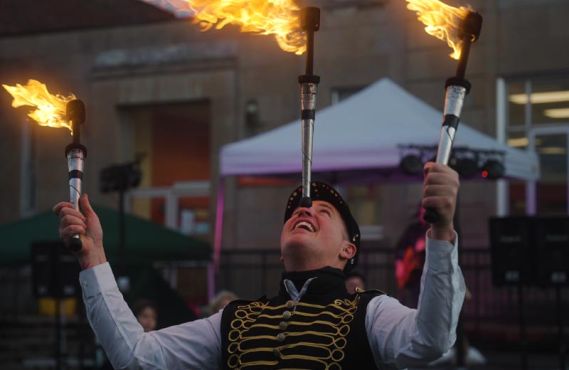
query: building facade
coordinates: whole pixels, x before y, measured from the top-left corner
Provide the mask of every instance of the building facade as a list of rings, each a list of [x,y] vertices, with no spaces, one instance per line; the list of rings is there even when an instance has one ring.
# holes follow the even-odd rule
[[[46,83],[51,92],[75,94],[87,104],[87,118],[83,137],[89,153],[86,165],[85,188],[94,202],[114,206],[117,201],[116,195],[99,192],[99,172],[108,165],[138,160],[144,176],[140,187],[130,192],[128,208],[134,213],[207,240],[212,239],[218,176],[218,162],[220,146],[295,120],[299,115],[299,90],[296,77],[303,73],[304,58],[281,50],[272,37],[243,34],[233,27],[203,33],[188,19],[177,19],[156,8],[133,0],[125,2],[126,10],[137,9],[140,23],[127,16],[112,22],[101,16],[99,24],[65,26],[65,17],[54,21],[62,27],[6,29],[0,33],[0,81],[6,84],[25,83],[30,77]],[[465,247],[487,247],[487,217],[498,214],[549,213],[568,214],[569,78],[569,3],[564,0],[477,0],[469,4],[484,15],[483,33],[472,49],[467,75],[473,86],[463,111],[463,120],[475,128],[514,146],[538,150],[544,175],[538,183],[467,181],[462,182],[460,214]],[[445,43],[425,34],[414,13],[407,10],[403,0],[332,0],[311,3],[322,7],[322,25],[316,36],[315,72],[322,77],[318,97],[319,110],[386,76],[437,109],[442,109],[445,79],[454,74],[455,64]],[[67,170],[62,151],[70,139],[68,131],[40,127],[28,122],[23,109],[10,109],[11,98],[6,93],[0,94],[0,173],[0,222],[12,221],[49,208],[58,201],[67,198]],[[225,193],[223,248],[277,248],[285,198],[300,178],[296,182],[276,183],[229,178]],[[420,185],[362,184],[343,189],[362,225],[381,226],[382,243],[393,244],[416,209],[421,193]],[[101,0],[97,10],[84,4],[74,7],[74,18],[87,19],[86,13],[97,14],[114,11]],[[24,9],[11,8],[13,18]],[[448,1],[453,5],[466,5],[460,1]]]

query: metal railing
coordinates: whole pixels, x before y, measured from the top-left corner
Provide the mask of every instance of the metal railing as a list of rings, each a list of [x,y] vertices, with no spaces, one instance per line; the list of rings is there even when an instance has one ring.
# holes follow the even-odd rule
[[[466,329],[473,336],[494,336],[497,341],[507,337],[513,341],[519,340],[519,322],[518,291],[517,287],[497,287],[492,284],[492,277],[490,252],[488,248],[461,250],[460,263],[469,293],[463,307],[463,318]],[[235,292],[238,296],[249,299],[260,297],[264,295],[271,296],[277,294],[282,268],[278,247],[273,249],[239,249],[222,251],[220,270],[217,282],[219,288]],[[554,288],[532,287],[523,287],[524,317],[530,339],[541,340],[546,337],[554,337],[557,330],[556,322],[557,312]],[[390,295],[397,297],[397,291],[394,274],[394,266],[395,256],[393,248],[379,247],[362,249],[358,269],[367,278],[366,288],[380,289]],[[567,303],[568,293],[565,289],[562,293],[562,301]]]

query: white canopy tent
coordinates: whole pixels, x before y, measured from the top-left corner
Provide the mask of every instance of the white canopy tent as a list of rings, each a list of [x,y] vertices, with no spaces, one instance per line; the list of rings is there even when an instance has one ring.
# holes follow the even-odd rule
[[[351,179],[354,173],[382,173],[385,181],[398,180],[393,174],[400,173],[401,145],[436,146],[438,142],[442,118],[442,113],[409,93],[389,79],[382,79],[342,102],[317,112],[314,137],[313,173],[329,172],[337,174],[347,173],[346,178]],[[214,262],[218,262],[221,246],[223,203],[223,177],[238,175],[263,175],[296,174],[300,182],[301,167],[301,130],[300,119],[270,131],[248,139],[226,145],[222,148],[220,158],[221,163],[220,170],[221,179],[218,194],[214,247]],[[539,163],[535,153],[512,148],[466,125],[461,123],[454,143],[455,147],[500,151],[504,153],[505,177],[524,180],[536,180],[539,176]]]
[[[442,113],[409,93],[389,79],[381,79],[360,92],[340,103],[317,112],[314,137],[313,172],[364,170],[397,169],[401,159],[400,145],[416,145],[433,146],[438,144]],[[236,175],[261,175],[295,173],[301,174],[301,147],[300,122],[299,120],[251,138],[226,145],[221,149],[221,177]],[[504,162],[506,177],[527,180],[536,180],[539,176],[539,168],[537,156],[533,153],[512,148],[462,123],[458,130],[454,145],[480,150],[493,150],[505,152]]]

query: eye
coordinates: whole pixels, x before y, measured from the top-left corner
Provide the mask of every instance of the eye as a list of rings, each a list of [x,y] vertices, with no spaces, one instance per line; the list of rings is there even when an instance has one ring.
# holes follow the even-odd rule
[[[324,214],[328,216],[331,216],[331,211],[327,208],[321,208],[320,211],[321,214]]]

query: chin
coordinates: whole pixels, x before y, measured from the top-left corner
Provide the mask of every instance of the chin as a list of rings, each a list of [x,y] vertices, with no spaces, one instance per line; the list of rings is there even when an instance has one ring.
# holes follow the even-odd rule
[[[292,248],[300,248],[304,249],[308,248],[312,245],[313,241],[311,235],[305,234],[300,234],[296,234],[290,235],[281,242],[285,249]]]

